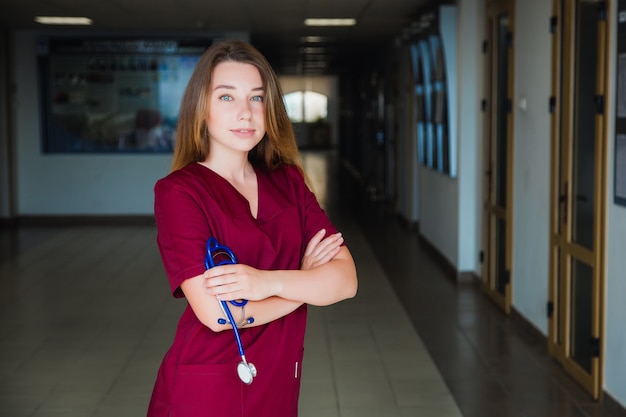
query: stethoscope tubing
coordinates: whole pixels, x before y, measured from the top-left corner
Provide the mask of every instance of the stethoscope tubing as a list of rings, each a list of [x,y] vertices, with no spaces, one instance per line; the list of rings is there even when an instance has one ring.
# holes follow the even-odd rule
[[[238,329],[231,312],[227,302],[222,300],[220,301],[229,321],[231,324],[235,337],[239,352],[240,355],[245,362],[245,356],[243,346],[240,337]]]
[[[256,369],[253,364],[247,362],[237,325],[228,304],[230,303],[238,307],[243,307],[248,303],[248,299],[227,301],[219,300],[222,307],[223,312],[225,313],[234,333],[240,357],[244,366],[244,370],[245,378],[240,372],[240,377],[245,384],[250,384],[254,376],[256,376]],[[208,239],[206,247],[205,266],[207,270],[215,266],[227,264],[236,264],[237,260],[233,252],[227,247],[219,244],[215,238],[212,237]],[[224,254],[228,259],[215,264],[214,257],[218,253]],[[217,320],[224,325],[228,323]],[[238,373],[241,371],[238,366]]]

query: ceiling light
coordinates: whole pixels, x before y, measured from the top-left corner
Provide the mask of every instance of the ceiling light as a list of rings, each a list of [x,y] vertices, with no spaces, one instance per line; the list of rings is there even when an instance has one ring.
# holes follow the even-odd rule
[[[308,26],[352,26],[356,25],[356,19],[350,18],[308,18],[303,22]]]
[[[325,68],[327,65],[328,64],[324,61],[303,61],[304,66],[308,68]]]
[[[43,24],[54,25],[90,25],[94,22],[92,20],[86,17],[75,17],[53,16],[36,16],[34,20],[39,23]]]
[[[303,43],[320,43],[327,42],[333,40],[329,37],[319,36],[304,36],[300,38],[300,42]]]
[[[305,54],[321,54],[325,52],[326,52],[326,48],[322,47],[301,47],[300,49],[299,47],[299,52]]]
[[[307,61],[324,61],[324,60],[328,59],[328,55],[324,54],[303,54],[302,58]]]

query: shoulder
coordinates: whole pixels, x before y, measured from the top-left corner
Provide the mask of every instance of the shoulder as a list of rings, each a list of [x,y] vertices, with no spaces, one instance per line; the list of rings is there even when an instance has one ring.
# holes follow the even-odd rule
[[[277,182],[300,183],[304,184],[304,176],[300,168],[295,165],[284,165],[271,171],[267,172],[268,177],[273,181]]]
[[[155,204],[159,205],[166,204],[183,204],[190,201],[199,201],[201,195],[206,195],[206,180],[203,176],[202,170],[198,169],[198,164],[191,164],[172,172],[157,181],[154,186],[154,192]]]
[[[295,165],[284,165],[270,171],[266,170],[262,171],[264,174],[273,185],[284,193],[300,195],[309,189],[305,181],[304,175],[299,167]]]
[[[155,185],[155,192],[163,191],[174,188],[181,188],[179,187],[188,188],[201,177],[201,173],[196,164],[190,164],[170,173],[166,176],[158,180]]]

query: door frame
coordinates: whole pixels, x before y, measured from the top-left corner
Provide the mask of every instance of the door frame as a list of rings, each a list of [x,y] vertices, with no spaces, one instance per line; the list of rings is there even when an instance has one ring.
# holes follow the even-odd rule
[[[567,196],[572,196],[571,165],[574,129],[573,124],[575,100],[575,84],[576,0],[553,0],[552,37],[552,51],[551,132],[552,154],[550,186],[551,192],[549,285],[548,320],[548,351],[576,381],[582,385],[594,399],[599,399],[602,394],[604,360],[603,349],[604,342],[605,240],[606,231],[607,165],[607,149],[605,137],[608,131],[608,85],[609,57],[608,52],[610,1],[605,1],[607,18],[598,22],[598,67],[596,85],[596,93],[604,98],[602,111],[597,112],[595,119],[595,135],[594,221],[593,250],[588,250],[570,242],[571,230],[567,219],[563,224],[561,213],[572,213],[571,198],[561,199],[563,190]],[[597,356],[593,355],[591,361],[591,373],[585,370],[570,357],[570,326],[573,320],[570,313],[571,295],[569,253],[585,259],[593,269],[592,319],[591,324],[592,338],[598,342]]]
[[[483,222],[481,259],[482,267],[481,273],[483,290],[487,296],[507,314],[510,313],[512,301],[512,272],[513,210],[513,186],[514,114],[513,110],[514,84],[514,43],[512,38],[515,28],[515,0],[487,0],[485,12],[486,21],[485,26],[486,39],[483,48],[486,72],[484,81],[485,89],[485,98],[483,102],[483,124],[485,131],[483,143]],[[508,110],[506,118],[506,139],[507,143],[506,166],[506,206],[503,211],[500,207],[494,207],[495,195],[495,174],[496,158],[493,151],[492,143],[497,140],[497,106],[491,104],[498,102],[497,77],[497,59],[496,40],[494,36],[498,16],[505,11],[509,19],[511,42],[508,47],[507,66],[507,94]],[[505,237],[505,268],[508,273],[503,294],[496,289],[496,232],[493,220],[494,216],[505,219],[506,224]]]

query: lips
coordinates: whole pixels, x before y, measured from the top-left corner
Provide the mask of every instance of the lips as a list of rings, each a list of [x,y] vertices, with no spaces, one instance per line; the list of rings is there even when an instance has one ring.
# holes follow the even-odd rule
[[[255,129],[251,129],[243,128],[241,129],[232,129],[231,132],[236,136],[241,138],[245,138],[252,137],[255,135],[256,131]]]

